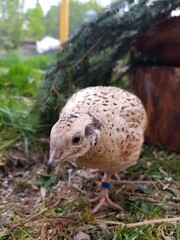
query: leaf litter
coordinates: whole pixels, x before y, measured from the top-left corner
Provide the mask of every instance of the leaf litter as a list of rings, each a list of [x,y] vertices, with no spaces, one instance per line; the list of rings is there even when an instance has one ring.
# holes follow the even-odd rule
[[[24,156],[21,145],[11,149],[6,153],[0,155],[0,239],[4,240],[9,239],[58,239],[71,239],[75,240],[88,239],[127,239],[128,234],[136,235],[140,237],[139,239],[148,239],[140,235],[140,230],[142,226],[152,239],[178,239],[178,233],[180,219],[179,215],[180,211],[180,183],[176,179],[178,172],[174,172],[169,169],[169,162],[166,167],[163,160],[164,152],[155,147],[151,147],[145,146],[143,153],[137,165],[124,172],[119,174],[120,182],[112,176],[110,195],[114,201],[121,205],[125,209],[125,214],[111,208],[105,207],[95,215],[91,215],[92,204],[88,202],[88,198],[96,192],[100,191],[100,181],[103,173],[97,171],[76,167],[74,163],[67,163],[60,167],[54,174],[50,176],[46,174],[46,167],[48,152],[43,154],[37,149],[30,150],[31,157],[27,160]],[[179,155],[169,152],[165,154],[169,161],[175,158],[179,161]],[[127,232],[129,228],[133,229],[132,233]],[[157,238],[161,232],[162,238]]]

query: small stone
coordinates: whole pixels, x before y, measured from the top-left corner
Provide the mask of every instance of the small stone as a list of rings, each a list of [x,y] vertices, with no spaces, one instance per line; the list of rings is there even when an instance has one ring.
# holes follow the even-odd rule
[[[82,232],[80,232],[76,235],[74,236],[73,240],[91,240],[91,239],[90,235],[87,234],[81,231]]]

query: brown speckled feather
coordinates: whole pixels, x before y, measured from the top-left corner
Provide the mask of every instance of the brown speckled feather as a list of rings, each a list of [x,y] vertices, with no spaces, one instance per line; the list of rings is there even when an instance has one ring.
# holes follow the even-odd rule
[[[145,110],[140,100],[134,95],[121,89],[114,87],[103,87],[101,86],[97,87],[90,87],[82,90],[72,96],[67,103],[61,112],[59,120],[61,131],[65,134],[74,122],[80,129],[82,124],[88,118],[88,114],[92,116],[97,120],[101,126],[100,129],[101,132],[100,137],[95,145],[91,147],[88,151],[83,154],[76,159],[77,164],[90,168],[97,168],[103,171],[111,173],[119,172],[136,163],[138,159],[144,139],[144,133],[147,123]],[[84,119],[82,116],[78,121],[78,117],[84,115]]]

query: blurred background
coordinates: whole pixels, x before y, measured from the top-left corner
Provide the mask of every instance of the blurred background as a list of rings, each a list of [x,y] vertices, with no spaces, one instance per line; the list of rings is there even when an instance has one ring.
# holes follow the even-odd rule
[[[38,53],[42,53],[46,52],[51,49],[58,48],[60,43],[59,41],[60,31],[60,22],[61,6],[60,1],[56,0],[51,1],[41,0],[35,0],[31,1],[25,0],[1,0],[0,7],[0,54],[1,56],[8,52],[12,50],[19,50],[24,57]],[[98,1],[94,0],[90,1],[85,1],[69,0],[69,7],[70,8],[69,15],[69,36],[71,37],[80,27],[84,21],[87,21],[93,17],[105,6],[111,2],[108,0]]]
[[[27,154],[32,137],[39,128],[37,111],[32,113],[36,98],[42,84],[46,71],[56,60],[56,54],[61,48],[61,36],[62,32],[60,23],[63,18],[69,18],[69,24],[66,23],[66,38],[71,38],[80,28],[84,22],[88,21],[92,18],[106,6],[109,2],[108,0],[100,1],[93,0],[89,1],[70,0],[68,3],[70,9],[68,16],[62,16],[61,2],[57,0],[48,1],[44,0],[13,0],[1,0],[0,3],[0,151],[3,151],[23,140],[23,150]]]

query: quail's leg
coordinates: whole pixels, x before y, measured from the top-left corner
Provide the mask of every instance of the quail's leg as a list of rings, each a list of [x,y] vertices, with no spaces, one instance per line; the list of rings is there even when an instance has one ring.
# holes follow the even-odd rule
[[[94,198],[89,200],[90,202],[94,202],[100,199],[99,203],[96,206],[93,210],[92,212],[93,214],[95,213],[106,203],[111,206],[111,207],[116,208],[122,211],[124,211],[119,205],[114,203],[109,197],[109,191],[110,183],[109,185],[110,177],[112,175],[105,173],[103,178],[102,181],[101,185],[103,188],[103,189],[98,196]]]
[[[92,178],[93,178],[95,174],[99,173],[99,169],[90,169],[90,174]],[[117,181],[120,182],[121,178],[120,180],[120,177],[118,173],[114,173],[114,176]]]

